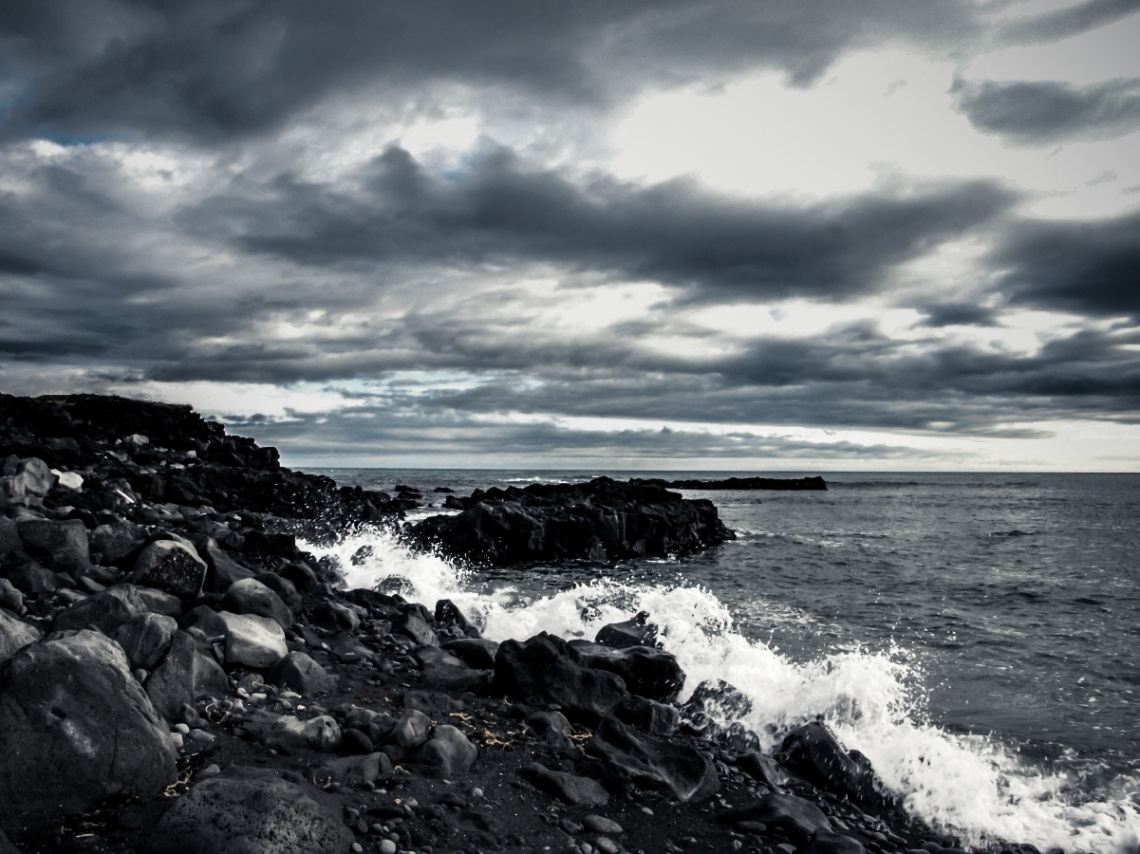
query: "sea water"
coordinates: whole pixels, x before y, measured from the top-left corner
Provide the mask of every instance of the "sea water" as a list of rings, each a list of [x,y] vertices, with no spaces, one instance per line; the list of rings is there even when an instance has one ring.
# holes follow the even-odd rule
[[[1140,475],[829,474],[827,492],[682,491],[688,497],[710,498],[737,539],[695,556],[618,563],[489,570],[455,566],[437,556],[411,553],[389,533],[373,529],[349,531],[336,545],[310,548],[337,557],[349,585],[402,584],[411,598],[428,603],[450,597],[493,639],[526,638],[540,631],[592,639],[600,626],[647,610],[687,674],[684,697],[703,679],[724,678],[754,701],[746,723],[770,749],[791,726],[821,716],[847,747],[867,754],[886,786],[903,797],[908,811],[976,846],[1001,838],[1072,851],[1135,851],[1140,830],[1140,730],[1135,703],[1140,680]],[[466,496],[473,488],[545,482],[579,482],[601,473],[623,478],[630,473],[383,470],[325,470],[341,484],[391,491],[397,483],[417,487],[434,507],[414,511],[410,520],[441,512],[442,486]],[[717,478],[726,472],[650,475]]]

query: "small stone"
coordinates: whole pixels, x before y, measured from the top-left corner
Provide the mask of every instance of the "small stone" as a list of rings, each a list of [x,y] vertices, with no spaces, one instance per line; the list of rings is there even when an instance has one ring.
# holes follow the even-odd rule
[[[599,815],[588,815],[582,820],[585,827],[592,832],[601,834],[620,835],[624,833],[623,827],[615,821]]]
[[[397,850],[397,846],[395,842],[390,839],[384,839],[379,843],[378,850],[381,854],[396,854]]]
[[[646,806],[642,806],[640,809],[644,814],[652,816],[654,814],[652,809]]]
[[[221,771],[220,767],[216,763],[212,763],[197,773],[196,777],[199,779],[203,779],[220,775]]]
[[[604,854],[620,854],[621,848],[615,841],[605,836],[599,836],[595,842],[595,847]]]
[[[170,735],[170,739],[173,745],[177,749],[181,749],[184,745],[184,741],[182,733],[176,732],[172,732]]]
[[[355,854],[362,854],[363,850],[364,850],[362,846],[359,842],[354,842],[351,847],[351,851]]]
[[[189,735],[190,729],[188,725],[184,723],[178,723],[174,725],[173,730],[183,735]]]

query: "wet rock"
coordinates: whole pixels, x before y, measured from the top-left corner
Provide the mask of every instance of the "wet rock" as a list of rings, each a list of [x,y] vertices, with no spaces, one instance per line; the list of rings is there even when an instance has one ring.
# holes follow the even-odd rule
[[[31,644],[39,641],[42,637],[42,633],[35,627],[18,619],[6,610],[0,608],[0,663],[9,659],[21,649]]]
[[[113,637],[124,650],[132,668],[151,671],[168,652],[174,632],[177,630],[177,621],[169,616],[148,612],[137,616],[115,630]]]
[[[827,817],[815,804],[793,795],[773,793],[754,804],[722,812],[717,817],[717,821],[722,824],[735,825],[743,821],[756,821],[765,824],[768,828],[780,830],[798,847],[805,846],[817,832],[824,831],[829,832],[833,829]]]
[[[737,720],[749,714],[752,709],[752,701],[734,686],[720,679],[701,681],[683,708],[683,716],[691,718],[704,715],[718,721]]]
[[[258,669],[270,668],[289,653],[283,629],[274,619],[252,615],[241,615],[223,611],[218,614],[225,629],[225,660],[227,664],[236,664]]]
[[[608,805],[610,798],[609,794],[599,782],[590,778],[574,775],[567,772],[552,770],[539,763],[530,763],[520,768],[519,774],[539,789],[569,804],[592,807]]]
[[[46,805],[65,811],[81,811],[107,796],[118,794],[151,797],[176,779],[175,757],[167,731],[142,689],[131,674],[126,657],[118,644],[96,631],[78,631],[26,647],[0,666],[0,729],[8,747],[0,753],[0,799],[9,810],[44,810]]]
[[[669,791],[681,802],[698,802],[711,796],[719,789],[719,778],[711,758],[696,749],[684,744],[634,732],[615,718],[609,717],[602,721],[589,744],[589,752],[600,757],[622,777],[636,784]]]
[[[181,631],[174,631],[168,652],[146,681],[145,690],[157,712],[168,720],[176,720],[180,717],[182,707],[204,697],[222,697],[229,693],[229,681],[221,667],[214,658],[201,650],[190,635]]]
[[[56,631],[81,629],[89,627],[93,627],[111,637],[120,627],[148,611],[146,604],[134,589],[127,586],[112,588],[94,595],[64,611],[57,613],[54,618],[53,626]]]
[[[254,578],[246,578],[234,582],[226,591],[222,604],[224,610],[238,614],[251,614],[272,619],[284,629],[291,628],[293,624],[293,613],[273,590]]]
[[[334,690],[336,686],[336,677],[328,673],[324,667],[310,656],[302,652],[291,652],[276,664],[270,673],[271,681],[280,687],[289,689],[305,696],[311,697],[317,694]]]
[[[615,710],[615,716],[622,722],[655,736],[667,736],[675,732],[680,724],[680,714],[677,707],[654,701],[641,696],[627,695]]]
[[[708,500],[692,501],[655,486],[618,483],[608,478],[598,478],[587,484],[534,484],[525,488],[491,489],[468,500],[466,509],[458,514],[431,517],[410,528],[409,537],[426,546],[437,546],[447,553],[470,560],[504,565],[556,560],[607,560],[689,553],[734,537],[720,521],[715,508]]]
[[[154,828],[146,854],[316,854],[348,852],[355,839],[339,816],[314,800],[315,790],[273,776],[269,773],[238,768],[200,782],[178,799]]]
[[[478,629],[472,624],[468,620],[459,608],[449,599],[443,599],[436,602],[434,617],[436,625],[445,627],[454,628],[470,638],[478,638],[480,634]]]
[[[496,653],[494,684],[496,690],[535,706],[558,704],[570,720],[578,719],[591,724],[612,713],[626,693],[624,682],[614,674],[581,666],[577,652],[563,640],[544,632],[523,642],[509,640],[501,643]]]
[[[290,559],[294,559],[300,556],[294,535],[285,533],[269,533],[258,530],[251,530],[246,536],[242,549],[245,554],[260,557],[275,556]]]
[[[332,752],[340,747],[342,735],[339,725],[331,716],[323,715],[304,721],[292,715],[277,715],[267,712],[260,712],[252,719],[246,723],[246,728],[256,733],[262,742],[269,748],[290,752],[299,749],[308,749],[326,752]]]
[[[208,567],[192,547],[174,540],[157,540],[144,548],[137,558],[130,580],[134,583],[156,588],[185,600],[192,600],[200,595]]]
[[[824,830],[819,830],[802,854],[864,854],[865,850],[861,842],[851,837]]]
[[[313,609],[312,618],[314,624],[327,630],[354,632],[359,628],[361,618],[359,613],[345,604],[329,600],[318,603]]]
[[[439,640],[431,626],[419,615],[412,610],[396,617],[392,622],[392,633],[408,637],[421,646],[439,646]]]
[[[477,749],[458,728],[450,725],[440,725],[435,727],[432,737],[417,750],[406,756],[403,762],[426,776],[442,779],[455,779],[466,775],[478,756]]]
[[[255,573],[230,556],[212,537],[207,537],[198,542],[197,551],[206,563],[208,568],[206,586],[212,592],[225,593],[234,582],[254,577]]]
[[[472,668],[479,670],[493,670],[495,661],[495,657],[499,644],[493,641],[477,638],[464,638],[449,641],[443,644],[443,649],[460,659]]]
[[[782,766],[772,758],[757,751],[751,751],[744,754],[737,759],[738,767],[758,782],[775,791],[779,791],[790,779],[788,774]]]
[[[16,524],[25,552],[50,569],[68,574],[77,579],[90,564],[89,547],[86,528],[80,520],[55,521],[46,519],[23,519]]]
[[[673,701],[679,694],[686,677],[675,656],[670,653],[644,646],[640,646],[618,649],[582,640],[571,640],[569,645],[577,651],[581,665],[591,668],[611,672],[620,676],[631,693],[664,703]]]
[[[642,611],[630,619],[622,622],[607,624],[598,631],[595,637],[595,643],[619,649],[641,646],[655,648],[659,646],[657,639],[657,627],[649,622],[649,615],[648,611]]]
[[[838,795],[845,795],[861,802],[876,804],[884,800],[876,785],[876,777],[870,763],[863,755],[856,752],[847,753],[827,727],[818,723],[810,723],[794,730],[786,736],[776,755],[776,759],[789,770],[822,789]]]

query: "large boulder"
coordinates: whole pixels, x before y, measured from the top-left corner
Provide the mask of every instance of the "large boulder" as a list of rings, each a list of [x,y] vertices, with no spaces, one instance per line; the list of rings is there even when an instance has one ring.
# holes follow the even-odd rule
[[[270,672],[270,680],[276,685],[306,696],[312,697],[316,694],[334,690],[337,682],[336,677],[328,673],[324,667],[310,656],[302,652],[291,652],[279,661]]]
[[[640,557],[662,557],[693,552],[735,537],[719,520],[715,506],[708,500],[690,500],[657,486],[616,482],[603,476],[585,484],[534,484],[525,488],[494,489],[473,494],[460,514],[429,517],[411,528],[408,535],[416,542],[468,560],[506,565],[539,561],[576,560],[599,561]]]
[[[154,796],[177,779],[174,751],[168,732],[140,685],[132,677],[127,659],[119,645],[96,631],[81,631],[60,635],[22,649],[0,667],[0,728],[6,748],[0,752],[0,800],[11,810],[83,811],[101,799],[116,794],[144,797]]]
[[[602,721],[589,745],[590,752],[602,758],[620,777],[639,785],[670,791],[680,802],[698,802],[715,794],[719,787],[719,777],[711,758],[693,747],[673,741],[635,732],[612,716]]]
[[[75,519],[60,521],[44,519],[23,519],[16,524],[25,552],[50,569],[65,573],[77,578],[90,566],[90,558],[87,531],[82,521]]]
[[[113,636],[123,648],[133,669],[142,669],[151,671],[168,652],[174,632],[177,630],[177,621],[170,616],[148,612],[139,615],[117,629]]]
[[[207,562],[208,570],[206,587],[213,592],[225,593],[232,584],[240,580],[255,577],[254,571],[246,567],[233,558],[211,537],[206,537],[198,543],[197,548],[199,555]]]
[[[656,625],[649,622],[649,612],[641,611],[629,620],[605,625],[596,633],[595,642],[603,645],[621,649],[638,646],[659,647]]]
[[[282,627],[273,619],[252,615],[241,615],[223,611],[218,615],[225,630],[225,660],[227,664],[244,666],[257,669],[271,668],[289,653]]]
[[[123,585],[114,587],[96,594],[55,615],[53,622],[54,629],[58,631],[95,628],[107,635],[113,635],[121,627],[149,610],[145,602],[131,586]]]
[[[631,693],[664,703],[671,702],[676,699],[684,683],[685,675],[674,654],[646,646],[636,646],[618,649],[582,640],[571,640],[569,645],[577,651],[584,666],[614,673],[620,676]]]
[[[717,821],[722,824],[735,825],[743,821],[760,822],[771,828],[782,831],[797,848],[803,848],[818,832],[832,832],[833,828],[827,816],[813,803],[792,795],[773,793],[755,803],[722,812],[717,817]]]
[[[617,675],[583,666],[576,650],[560,638],[543,632],[523,642],[508,640],[499,645],[495,659],[494,686],[496,690],[532,705],[543,706],[553,703],[559,705],[568,718],[592,724],[613,712],[626,694],[625,684]]]
[[[185,600],[192,600],[200,595],[207,571],[207,566],[192,547],[182,542],[164,539],[153,542],[143,549],[136,560],[131,579],[134,583],[156,588]]]
[[[293,626],[293,613],[277,594],[262,582],[254,578],[245,578],[233,582],[226,591],[222,605],[225,610],[237,614],[252,614],[272,619],[285,629]]]
[[[571,774],[568,772],[553,770],[537,762],[522,766],[518,773],[538,788],[568,804],[580,806],[595,807],[607,805],[610,799],[609,792],[598,782],[590,778]]]
[[[229,681],[225,673],[214,658],[200,650],[191,636],[183,631],[175,631],[172,635],[168,652],[151,674],[145,684],[145,689],[156,711],[168,720],[176,721],[182,707],[204,697],[221,698],[229,693]]]
[[[426,776],[442,779],[454,779],[465,776],[478,756],[478,750],[457,727],[443,724],[435,727],[431,738],[416,750],[402,760],[402,764],[407,765]]]
[[[784,767],[822,789],[866,804],[878,804],[885,800],[877,783],[877,779],[869,761],[860,753],[846,751],[827,727],[819,723],[809,723],[790,732],[783,741],[775,757]]]
[[[234,768],[222,775],[201,781],[176,801],[155,827],[146,851],[150,854],[346,854],[354,841],[354,836],[339,816],[317,801],[318,793],[312,787],[291,782],[251,769]]]
[[[41,639],[42,633],[35,627],[20,620],[6,610],[0,608],[0,663],[9,659],[21,649]]]

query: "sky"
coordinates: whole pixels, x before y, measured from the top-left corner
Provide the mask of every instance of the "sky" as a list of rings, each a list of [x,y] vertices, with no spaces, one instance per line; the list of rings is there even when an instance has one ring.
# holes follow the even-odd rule
[[[770,2],[371,0],[6,0],[0,7],[0,391],[13,394],[97,392],[185,403],[280,451],[290,466],[692,469],[734,471],[951,470],[1140,471],[1140,0],[774,0]]]

